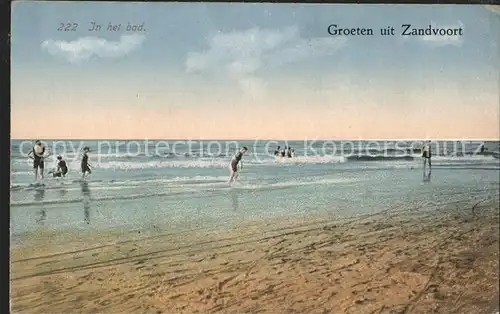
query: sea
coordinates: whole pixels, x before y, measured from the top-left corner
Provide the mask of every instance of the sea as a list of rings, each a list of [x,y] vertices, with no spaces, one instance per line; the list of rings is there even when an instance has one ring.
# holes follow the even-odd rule
[[[35,182],[32,160],[27,157],[34,144],[33,140],[12,140],[11,145],[11,172],[10,202],[11,236],[16,237],[34,231],[53,230],[111,229],[144,230],[159,226],[176,231],[203,227],[221,229],[247,221],[296,218],[315,215],[343,218],[401,209],[439,209],[441,205],[461,200],[479,200],[498,196],[500,170],[498,141],[431,141],[432,171],[424,167],[420,141],[328,141],[306,140],[294,141],[272,140],[239,141],[235,140],[166,140],[162,141],[142,140],[85,140],[79,141],[43,140],[49,155],[45,160],[45,179]],[[240,147],[248,147],[236,183],[228,185],[230,158]],[[68,176],[62,180],[47,173],[55,168],[57,155],[61,155],[69,167]],[[93,173],[82,180],[80,162],[84,146],[90,148],[89,159]],[[278,146],[293,148],[294,157],[275,157],[274,152]]]

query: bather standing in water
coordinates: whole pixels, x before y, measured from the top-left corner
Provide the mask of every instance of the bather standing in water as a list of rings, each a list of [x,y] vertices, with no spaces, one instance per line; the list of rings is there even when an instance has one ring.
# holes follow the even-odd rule
[[[242,147],[232,158],[230,164],[231,171],[231,175],[228,183],[231,184],[231,183],[236,181],[238,177],[238,164],[240,164],[240,168],[241,170],[243,166],[242,159],[244,154],[248,151],[248,147]]]
[[[45,147],[40,140],[37,140],[32,150],[28,153],[28,157],[32,159],[33,159],[33,165],[35,177],[35,182],[38,178],[38,174],[40,174],[40,179],[43,180],[44,176],[44,160],[47,156],[45,155],[45,151],[46,151]]]
[[[82,179],[86,176],[87,173],[90,174],[92,173],[89,162],[88,161],[89,158],[88,153],[90,152],[90,148],[89,147],[85,147],[84,150],[81,163]]]
[[[427,162],[429,165],[429,172],[431,169],[431,157],[432,157],[430,144],[432,143],[429,141],[425,142],[422,149],[422,156],[424,159],[424,170],[425,172],[426,164]]]
[[[274,152],[274,156],[279,156],[280,152],[280,146],[277,146],[277,148]]]
[[[281,157],[285,157],[286,156],[286,152],[287,148],[285,145],[284,150],[283,148],[280,152]]]

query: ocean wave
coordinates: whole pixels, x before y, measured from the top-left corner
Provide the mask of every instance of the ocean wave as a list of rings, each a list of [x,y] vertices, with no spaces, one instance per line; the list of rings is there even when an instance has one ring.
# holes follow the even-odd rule
[[[216,182],[227,181],[228,177],[226,176],[196,176],[190,177],[185,176],[181,177],[161,178],[154,179],[136,180],[110,180],[110,183],[127,185],[146,184],[171,183],[195,182]]]
[[[412,154],[410,155],[395,156],[387,155],[352,155],[346,157],[349,162],[362,161],[407,161],[422,160],[422,156],[419,154]],[[461,156],[439,155],[432,156],[432,161],[440,161],[459,162],[463,163],[472,162],[494,162],[499,160],[492,155],[471,155]]]
[[[439,161],[461,162],[483,162],[481,161],[488,162],[499,162],[499,160],[492,155],[474,155],[458,156],[442,155],[438,155],[436,156],[432,156],[432,160]],[[419,158],[423,158],[420,155]]]
[[[95,168],[108,169],[112,169],[131,170],[135,169],[156,168],[199,168],[228,167],[230,161],[212,160],[203,160],[175,161],[161,161],[137,162],[127,162],[117,161],[103,162],[96,164]]]
[[[263,163],[272,164],[313,164],[336,163],[342,163],[346,161],[345,156],[331,155],[326,155],[324,156],[298,156],[290,158],[286,157],[276,157],[268,161],[264,161]]]
[[[357,156],[355,155],[353,156],[348,156],[347,159],[349,161],[402,161],[400,160],[408,161],[412,161],[416,158],[413,156],[408,156],[410,155],[404,156],[394,156],[374,155],[376,156],[368,155],[361,155]]]
[[[90,162],[93,168],[120,170],[127,170],[157,168],[229,168],[230,158],[224,157],[181,158],[177,159],[173,157],[166,158],[162,157],[142,158],[129,158],[113,159],[117,156],[113,155],[113,158],[91,158]],[[247,165],[259,165],[266,166],[270,165],[321,164],[355,162],[370,162],[375,161],[394,162],[422,160],[421,154],[415,154],[392,155],[388,154],[363,154],[339,155],[322,155],[306,156],[298,155],[292,158],[284,157],[277,157],[259,154],[254,154],[243,159],[243,163]],[[498,156],[494,154],[467,154],[462,156],[444,155],[433,155],[432,161],[442,161],[466,163],[487,162],[498,162]],[[17,169],[21,165],[25,165],[31,167],[32,161],[29,159],[19,159],[12,161]],[[80,170],[80,161],[67,159],[67,165],[70,170]],[[33,174],[26,170],[16,171],[11,172],[12,176]],[[46,169],[55,168],[56,164],[55,160],[46,160]]]
[[[137,162],[121,161],[115,161],[101,162],[96,164],[95,168],[110,169],[118,169],[127,170],[153,168],[228,168],[230,164],[230,159],[202,158],[195,160],[180,160],[158,161]],[[244,159],[243,162],[246,165],[266,165],[289,164],[313,164],[336,163],[344,162],[345,158],[342,156],[300,156],[292,158],[261,158]]]
[[[14,171],[16,172],[11,172],[12,177],[13,176],[24,175],[34,175],[34,172],[32,171]]]
[[[238,183],[233,186],[233,188],[238,189],[250,190],[267,189],[275,189],[293,187],[297,186],[320,185],[332,184],[353,183],[362,181],[364,180],[358,179],[331,178],[330,179],[324,178],[323,179],[303,181],[299,180],[280,182],[269,184],[240,184]]]

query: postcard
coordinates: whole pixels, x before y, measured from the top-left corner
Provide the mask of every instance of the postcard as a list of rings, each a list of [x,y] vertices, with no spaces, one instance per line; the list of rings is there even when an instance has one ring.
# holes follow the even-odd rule
[[[16,313],[498,313],[500,138],[500,8],[492,5],[442,5],[254,3],[62,2],[21,1],[12,3],[11,64],[11,180],[10,194],[11,240],[11,309]]]

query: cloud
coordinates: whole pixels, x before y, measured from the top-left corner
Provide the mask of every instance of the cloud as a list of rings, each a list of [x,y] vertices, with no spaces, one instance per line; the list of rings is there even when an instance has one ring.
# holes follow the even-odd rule
[[[438,25],[435,23],[431,22],[432,29],[446,29],[444,30],[463,28],[462,36],[458,35],[458,31],[456,35],[447,35],[443,36],[439,35],[429,35],[421,36],[420,39],[425,42],[433,46],[440,46],[453,45],[459,47],[463,44],[463,38],[465,31],[463,23],[459,21],[454,25]]]
[[[255,27],[242,31],[235,31],[227,33],[219,32],[208,39],[208,49],[202,52],[192,52],[188,54],[185,64],[187,73],[218,73],[222,70],[228,77],[236,81],[242,90],[253,96],[263,95],[266,84],[263,78],[259,77],[259,70],[271,67],[280,67],[300,61],[332,54],[345,45],[346,37],[322,37],[309,39],[301,37],[297,27],[288,27],[280,30],[262,29]]]
[[[94,56],[104,58],[116,58],[126,55],[141,46],[145,39],[145,35],[134,34],[129,35],[122,35],[119,41],[113,41],[102,38],[94,37],[83,37],[73,41],[55,40],[50,39],[46,40],[41,43],[41,48],[53,56],[63,58],[69,62],[74,63],[88,60]]]

